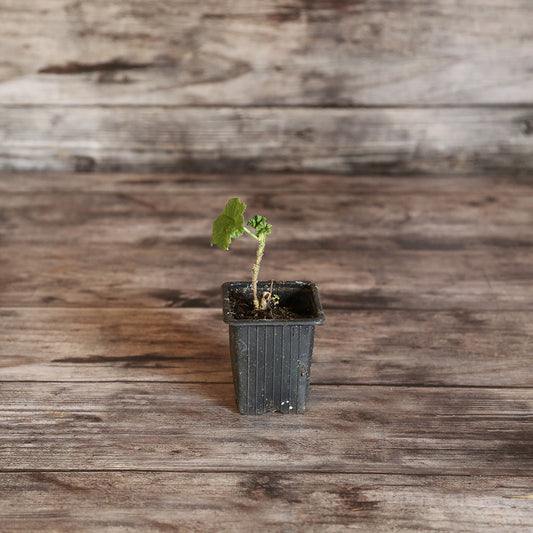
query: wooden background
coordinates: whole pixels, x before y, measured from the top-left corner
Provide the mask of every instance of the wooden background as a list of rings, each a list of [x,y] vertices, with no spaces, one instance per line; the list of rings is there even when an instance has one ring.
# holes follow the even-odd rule
[[[281,0],[151,0],[45,0],[0,0],[0,171],[142,171],[231,172],[276,171],[353,173],[362,172],[401,173],[530,172],[533,165],[533,2],[526,0]]]

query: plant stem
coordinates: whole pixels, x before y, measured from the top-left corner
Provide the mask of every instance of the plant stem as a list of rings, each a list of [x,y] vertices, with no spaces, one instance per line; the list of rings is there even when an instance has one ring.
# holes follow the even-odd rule
[[[253,298],[253,302],[255,310],[260,310],[260,304],[257,293],[257,287],[260,264],[263,256],[265,246],[266,234],[261,233],[259,237],[255,237],[258,241],[258,247],[256,256],[256,260],[253,266],[252,281]]]
[[[245,227],[244,226],[244,230],[252,237],[256,240],[259,241],[260,239],[253,233]]]

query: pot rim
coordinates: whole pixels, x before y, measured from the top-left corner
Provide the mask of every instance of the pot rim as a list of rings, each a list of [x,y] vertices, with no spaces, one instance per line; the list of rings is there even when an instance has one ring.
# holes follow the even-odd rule
[[[237,286],[250,287],[251,281],[229,281],[222,284],[223,304],[223,317],[225,322],[233,326],[264,325],[269,325],[276,326],[281,325],[285,326],[296,325],[317,325],[322,324],[325,320],[325,316],[319,296],[317,284],[310,281],[274,281],[274,284],[288,286],[294,288],[306,288],[310,290],[313,307],[313,316],[293,319],[237,319],[233,318],[230,308],[230,288]],[[261,281],[258,283],[270,283],[270,281]]]

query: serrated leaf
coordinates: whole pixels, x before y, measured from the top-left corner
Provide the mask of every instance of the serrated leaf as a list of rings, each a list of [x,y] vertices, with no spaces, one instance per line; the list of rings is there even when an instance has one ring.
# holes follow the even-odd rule
[[[244,212],[246,208],[246,204],[240,201],[240,198],[231,198],[227,203],[221,215],[216,218],[213,224],[211,246],[216,245],[224,250],[228,249],[232,239],[240,237],[244,231]]]
[[[267,220],[264,216],[256,215],[250,219],[247,224],[256,230],[256,235],[264,234],[266,235],[271,233],[271,225],[267,223]]]

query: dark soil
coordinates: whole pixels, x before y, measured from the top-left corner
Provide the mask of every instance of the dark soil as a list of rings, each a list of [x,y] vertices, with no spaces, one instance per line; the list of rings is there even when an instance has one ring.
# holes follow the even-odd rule
[[[256,319],[258,320],[263,319],[282,320],[297,319],[306,318],[289,307],[283,306],[283,303],[276,305],[271,305],[267,310],[255,310],[254,308],[252,299],[246,295],[237,293],[232,296],[231,303],[231,311],[235,319],[242,320]]]

